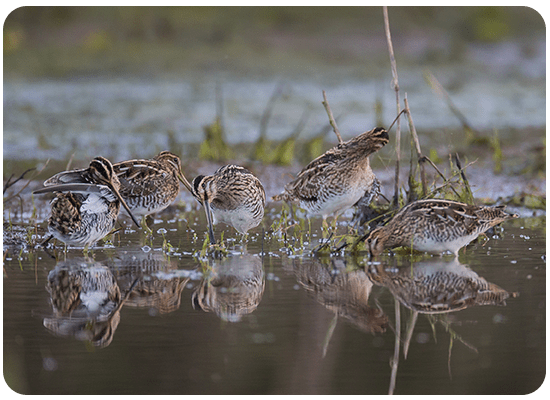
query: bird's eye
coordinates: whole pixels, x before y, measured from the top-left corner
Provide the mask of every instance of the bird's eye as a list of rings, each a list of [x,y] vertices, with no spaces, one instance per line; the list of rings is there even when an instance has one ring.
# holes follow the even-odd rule
[[[367,241],[369,244],[373,241],[372,240],[371,238],[368,238]]]

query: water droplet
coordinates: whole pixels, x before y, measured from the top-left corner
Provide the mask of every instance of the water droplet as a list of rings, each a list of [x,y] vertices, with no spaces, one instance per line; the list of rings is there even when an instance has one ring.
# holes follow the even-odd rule
[[[427,333],[418,333],[416,336],[416,342],[421,344],[425,344],[429,342],[430,340],[430,335]]]
[[[43,366],[44,370],[49,371],[54,371],[58,369],[58,364],[56,360],[54,358],[50,357],[45,357],[43,360]]]
[[[280,280],[279,277],[276,276],[272,273],[268,273],[266,277],[267,280],[279,281]]]
[[[501,323],[505,323],[507,321],[507,317],[501,314],[495,314],[493,317],[493,323],[497,324]]]

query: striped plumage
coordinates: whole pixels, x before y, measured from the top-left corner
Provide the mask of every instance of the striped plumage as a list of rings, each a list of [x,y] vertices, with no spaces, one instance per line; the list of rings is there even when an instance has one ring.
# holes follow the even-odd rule
[[[370,264],[367,269],[368,278],[374,283],[388,288],[398,301],[411,310],[426,314],[446,313],[461,310],[472,306],[491,305],[505,305],[508,298],[517,296],[517,293],[511,293],[486,280],[454,258],[451,262],[435,261],[416,263],[413,268],[403,268],[399,269],[391,268],[383,264]]]
[[[120,183],[109,160],[103,157],[95,157],[87,169],[61,172],[50,178],[44,182],[45,188],[35,191],[36,194],[51,192],[57,192],[51,203],[51,215],[48,222],[48,230],[50,235],[68,245],[83,246],[91,246],[111,232],[118,216],[121,204],[128,209],[128,207],[118,192]],[[138,227],[137,222],[130,211],[129,214]]]
[[[110,265],[120,287],[134,287],[125,303],[125,307],[149,309],[149,314],[156,313],[163,314],[173,312],[180,307],[183,290],[191,277],[182,277],[178,272],[178,260],[173,257],[168,257],[162,252],[143,252],[139,247],[120,253]]]
[[[50,295],[51,304],[54,312],[52,316],[44,318],[43,325],[55,335],[64,337],[73,336],[79,340],[90,341],[94,346],[102,348],[108,346],[112,341],[120,320],[120,309],[125,302],[118,284],[110,269],[102,264],[84,259],[71,259],[59,263],[48,275],[46,289]]]
[[[387,131],[383,128],[378,127],[357,136],[332,148],[322,155],[311,162],[298,174],[296,178],[285,186],[284,192],[272,198],[276,201],[296,202],[311,215],[321,215],[324,220],[331,215],[338,215],[354,205],[363,197],[369,197],[369,193],[374,190],[376,178],[370,166],[369,156],[380,149],[390,141]]]
[[[181,172],[181,161],[178,156],[168,151],[163,151],[151,159],[134,159],[113,164],[113,168],[121,183],[120,193],[134,214],[141,217],[161,211],[170,205],[178,195],[180,189],[179,184],[180,180],[191,191],[190,185]]]
[[[109,268],[99,263],[78,259],[59,262],[49,274],[46,289],[50,293],[52,306],[56,314],[66,316],[86,316],[109,315],[121,301],[121,294],[116,280]]]
[[[192,305],[206,312],[214,311],[222,320],[230,322],[239,322],[243,316],[252,313],[258,306],[263,296],[265,285],[265,276],[261,258],[254,255],[245,254],[238,256],[234,256],[212,261],[208,266],[208,272],[194,291],[192,295]]]
[[[204,206],[207,218],[210,240],[214,245],[213,223],[222,222],[234,227],[240,234],[246,234],[248,230],[259,225],[264,215],[265,199],[265,191],[259,179],[253,175],[250,171],[243,167],[235,165],[227,165],[220,168],[212,175],[207,176],[199,175],[192,182],[192,195]]]
[[[376,256],[382,253],[384,249],[402,246],[411,247],[415,250],[439,254],[448,250],[458,256],[458,250],[469,243],[482,233],[494,226],[509,219],[517,218],[517,214],[509,214],[504,211],[505,206],[478,206],[442,199],[429,199],[415,201],[402,208],[385,226],[374,229],[369,236],[366,241],[372,255]]]
[[[354,325],[361,330],[368,333],[384,333],[388,324],[388,317],[379,307],[372,307],[368,304],[371,291],[373,285],[364,270],[350,264],[345,260],[333,259],[327,260],[315,258],[292,258],[292,266],[297,282],[320,303],[340,317]]]

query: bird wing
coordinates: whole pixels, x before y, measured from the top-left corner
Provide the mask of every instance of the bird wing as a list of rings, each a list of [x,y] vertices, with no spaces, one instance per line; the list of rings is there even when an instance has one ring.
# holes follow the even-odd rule
[[[313,160],[305,167],[302,170],[298,175],[299,176],[304,173],[310,170],[317,168],[321,168],[322,169],[327,167],[325,166],[333,165],[342,159],[341,144],[330,149],[326,152]]]
[[[479,224],[479,218],[474,214],[477,207],[449,200],[435,199],[427,199],[414,202],[400,210],[399,217],[404,216],[406,212],[411,216],[416,216],[416,219],[427,219],[429,223],[442,229],[447,229],[451,227],[458,227],[466,233],[472,232]]]
[[[168,172],[164,171],[157,162],[150,160],[130,160],[130,161],[118,163],[113,165],[114,170],[119,179],[121,186],[119,191],[123,197],[138,196],[147,196],[152,194],[159,190],[159,186],[162,186],[162,182],[169,176]]]
[[[299,199],[303,201],[315,201],[318,196],[318,192],[326,175],[326,171],[334,167],[341,159],[341,145],[339,145],[327,151],[327,152],[313,160],[299,172],[296,178],[285,186],[285,191],[293,198]]]
[[[328,164],[320,164],[312,168],[302,171],[297,178],[286,185],[285,190],[298,199],[305,201],[315,201],[319,194],[319,188],[324,177],[322,171],[326,170],[329,166]]]
[[[70,183],[86,183],[87,181],[85,178],[85,169],[76,169],[69,171],[65,171],[58,173],[46,180],[43,184],[47,186]]]
[[[104,185],[98,185],[86,183],[69,183],[65,184],[51,185],[34,191],[33,194],[40,194],[52,192],[64,192],[87,193],[87,194],[94,193],[102,193],[106,190],[110,190]]]

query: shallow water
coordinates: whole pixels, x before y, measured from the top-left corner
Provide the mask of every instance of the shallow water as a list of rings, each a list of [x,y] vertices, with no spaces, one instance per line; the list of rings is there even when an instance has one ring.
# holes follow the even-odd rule
[[[4,271],[4,379],[14,391],[30,394],[386,394],[524,394],[536,390],[545,378],[545,218],[511,220],[487,239],[481,239],[460,252],[459,262],[450,257],[414,256],[398,255],[369,260],[365,253],[311,256],[308,250],[318,245],[320,236],[318,220],[304,235],[303,243],[292,239],[298,232],[288,228],[287,239],[270,231],[271,222],[278,220],[278,214],[271,212],[266,216],[263,233],[259,227],[251,233],[244,249],[235,233],[222,225],[216,227],[217,236],[223,231],[231,253],[221,261],[201,256],[204,233],[203,218],[192,213],[161,215],[150,225],[155,233],[153,240],[146,240],[141,232],[126,230],[85,257],[81,249],[49,249],[57,253],[58,262],[41,249],[5,248]],[[491,301],[499,303],[507,296],[506,305],[474,305],[462,301],[462,310],[433,314],[425,297],[420,303],[409,293],[437,271],[444,271],[455,278],[446,296],[465,278],[498,292],[490,283],[503,289]],[[70,291],[86,280],[81,296],[91,307],[87,312],[71,300]],[[390,363],[396,344],[396,302],[398,298],[401,330],[398,363]],[[419,304],[423,304],[412,330],[408,327]],[[439,293],[439,302],[445,304],[445,296]]]

